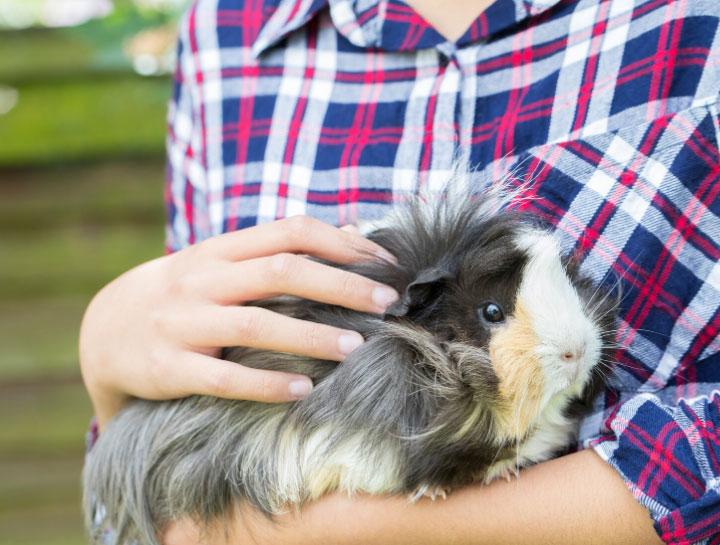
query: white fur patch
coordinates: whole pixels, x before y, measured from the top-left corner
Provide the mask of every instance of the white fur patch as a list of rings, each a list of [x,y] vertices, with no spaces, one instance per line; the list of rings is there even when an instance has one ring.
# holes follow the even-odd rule
[[[295,434],[290,438],[283,440],[279,446],[278,465],[277,469],[278,485],[276,493],[275,511],[280,513],[287,504],[300,504],[305,501],[315,499],[332,490],[338,490],[352,493],[359,492],[378,494],[395,492],[401,488],[399,474],[397,454],[388,444],[371,450],[365,437],[360,433],[344,438],[340,444],[333,444],[331,440],[332,428],[328,425],[313,433],[304,444],[300,445]]]
[[[518,242],[518,246],[528,253],[529,258],[518,293],[518,302],[529,312],[533,329],[540,342],[536,348],[546,380],[546,405],[555,394],[567,389],[572,385],[583,385],[589,380],[591,369],[598,363],[602,345],[599,332],[586,313],[583,303],[568,277],[560,260],[561,253],[558,241],[550,234],[539,231],[528,231]],[[565,354],[573,356],[570,360]]]
[[[576,431],[575,421],[565,417],[565,410],[569,400],[582,392],[590,377],[591,371],[600,358],[602,344],[599,331],[587,315],[585,306],[569,279],[561,262],[559,243],[553,236],[543,231],[529,230],[518,241],[518,247],[527,253],[528,259],[515,303],[528,313],[531,326],[538,343],[535,349],[544,379],[544,397],[534,420],[530,437],[519,445],[515,457],[499,461],[488,470],[484,481],[489,482],[499,477],[508,477],[518,469],[550,458],[559,448],[570,443]]]
[[[516,457],[502,460],[492,465],[487,471],[483,480],[486,484],[500,477],[509,477],[509,473],[515,473],[519,469],[549,459],[563,446],[571,443],[576,433],[575,422],[566,418],[564,412],[569,396],[563,393],[553,397],[537,419],[534,433],[518,447]],[[572,389],[580,391],[581,387],[574,385]]]

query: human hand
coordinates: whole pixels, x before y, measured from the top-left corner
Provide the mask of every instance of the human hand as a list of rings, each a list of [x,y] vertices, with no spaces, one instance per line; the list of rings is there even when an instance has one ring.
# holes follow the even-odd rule
[[[382,313],[397,297],[395,290],[371,280],[299,256],[305,254],[341,265],[372,257],[393,259],[384,249],[352,232],[339,229],[307,217],[296,217],[214,237],[182,251],[147,262],[125,273],[103,288],[90,303],[82,323],[79,345],[81,370],[101,427],[132,398],[166,399],[198,394],[271,402],[297,400],[313,388],[309,377],[249,368],[219,359],[222,347],[237,345],[296,353],[339,361],[364,341],[358,333],[295,319],[242,303],[285,293],[367,312]]]

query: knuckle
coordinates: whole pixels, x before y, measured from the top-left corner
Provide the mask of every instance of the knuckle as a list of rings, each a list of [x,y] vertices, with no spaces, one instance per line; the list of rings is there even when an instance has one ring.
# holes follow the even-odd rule
[[[280,281],[292,277],[298,266],[300,258],[292,254],[286,253],[280,253],[271,257],[268,262],[269,274],[276,281]]]
[[[172,257],[177,258],[177,278],[183,278],[188,275],[192,270],[196,270],[196,265],[209,259],[212,254],[209,250],[213,243],[209,239],[204,241],[187,247],[172,255]]]
[[[209,390],[211,394],[216,397],[226,397],[231,390],[232,380],[229,372],[223,369],[210,373],[208,378],[209,382]]]
[[[186,296],[196,292],[196,282],[193,274],[186,274],[188,273],[178,275],[173,279],[171,287],[172,292],[180,296]]]
[[[146,368],[149,376],[150,382],[158,388],[162,388],[166,384],[168,376],[168,372],[170,365],[170,351],[165,347],[161,345],[150,347]]]
[[[274,384],[271,376],[269,376],[267,372],[263,372],[251,375],[244,380],[244,385],[247,397],[252,400],[265,402],[274,400]]]
[[[260,395],[262,401],[268,401],[272,399],[272,395],[274,390],[273,386],[273,382],[267,373],[263,373],[261,377],[260,384]]]
[[[182,278],[182,274],[173,274],[168,276],[166,280],[165,289],[168,296],[172,298],[177,298],[182,296],[183,294],[182,290],[183,288],[180,281]]]
[[[304,344],[310,353],[314,353],[318,352],[322,345],[322,327],[318,324],[311,323],[305,328],[304,335]]]
[[[348,298],[352,298],[357,297],[361,290],[361,285],[362,281],[356,276],[352,274],[348,273],[344,273],[341,279],[340,285],[340,289],[344,297]]]
[[[212,258],[219,252],[218,248],[220,247],[219,241],[216,239],[219,237],[211,237],[197,244],[191,246],[187,249],[193,251],[189,255],[195,263],[199,260],[205,261]]]
[[[148,313],[147,318],[150,329],[158,333],[167,333],[171,328],[169,314],[161,309],[153,309]]]
[[[308,240],[311,240],[312,235],[315,230],[316,220],[307,216],[301,216],[294,216],[286,220],[286,226],[289,236],[294,243],[301,245],[306,244]]]
[[[263,331],[263,313],[258,309],[250,308],[246,307],[246,311],[241,314],[236,325],[237,331],[244,341],[239,344],[244,344],[249,346],[253,346],[261,339]]]

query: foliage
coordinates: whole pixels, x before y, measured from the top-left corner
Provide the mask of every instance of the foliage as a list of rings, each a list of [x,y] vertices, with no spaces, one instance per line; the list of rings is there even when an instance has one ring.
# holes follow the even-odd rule
[[[164,138],[166,105],[170,92],[170,82],[164,78],[145,78],[130,75],[122,77],[64,81],[56,82],[50,87],[39,84],[29,84],[18,87],[19,97],[18,105],[3,117],[0,127],[0,166],[21,165],[40,162],[67,161],[113,156],[162,156],[164,149]]]
[[[90,19],[82,23],[64,28],[41,28],[43,24],[37,24],[32,28],[18,30],[3,23],[3,13],[12,13],[13,10],[31,12],[31,7],[50,0],[0,0],[0,51],[12,51],[13,55],[0,55],[0,83],[8,83],[7,74],[10,78],[35,76],[45,73],[50,76],[69,70],[72,74],[79,69],[104,70],[130,70],[132,66],[131,60],[122,52],[126,44],[144,30],[159,28],[173,28],[190,0],[115,0],[113,8],[103,17]],[[52,0],[61,4],[63,0]]]
[[[104,18],[90,21],[82,25],[68,29],[67,32],[84,40],[96,50],[99,56],[106,56],[109,52],[120,51],[125,40],[143,30],[148,28],[162,26],[174,23],[181,12],[177,9],[169,10],[150,9],[138,7],[134,2],[116,2],[114,11]]]
[[[174,18],[189,4],[187,0],[83,0],[70,3],[65,0],[0,0],[0,29],[26,28],[48,26],[54,27],[63,26],[73,26],[89,20],[96,19],[108,16],[117,22],[137,13],[146,17]]]
[[[8,113],[0,115],[0,337],[0,481],[0,545],[70,545],[84,542],[79,505],[79,475],[83,461],[84,435],[92,410],[81,381],[77,359],[77,335],[85,307],[100,287],[132,266],[163,254],[163,208],[162,204],[166,102],[170,95],[170,77],[141,77],[133,73],[126,43],[146,29],[172,25],[182,7],[176,0],[116,0],[113,13],[72,28],[30,28],[22,30],[2,30],[2,9],[54,1],[56,7],[66,0],[0,0],[0,111],[4,111],[1,94],[9,89],[18,102],[4,102]]]
[[[0,55],[0,83],[13,85],[31,80],[38,81],[70,77],[97,67],[94,63],[95,54],[92,45],[66,32],[50,29],[31,29],[29,30],[0,32],[0,51],[12,51],[13,55]],[[125,69],[128,61],[121,59]]]

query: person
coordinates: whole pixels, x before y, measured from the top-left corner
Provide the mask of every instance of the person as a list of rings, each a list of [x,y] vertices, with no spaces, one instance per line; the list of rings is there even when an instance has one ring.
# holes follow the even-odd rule
[[[283,292],[379,313],[398,296],[389,287],[304,259],[304,254],[343,264],[381,249],[339,226],[381,217],[392,198],[421,186],[440,188],[457,165],[471,170],[478,184],[508,174],[529,182],[524,207],[553,226],[568,250],[582,255],[582,269],[599,282],[618,276],[624,290],[613,382],[580,426],[580,451],[522,470],[519,480],[454,490],[445,502],[422,499],[411,506],[401,498],[329,496],[274,523],[239,505],[225,527],[201,529],[184,519],[164,530],[164,543],[487,543],[718,543],[720,539],[720,226],[718,126],[720,4],[682,0],[446,0],[198,0],[181,23],[179,59],[169,117],[167,194],[169,254],[127,272],[101,291],[87,309],[80,336],[81,367],[101,428],[131,397],[168,398],[198,393],[273,402],[297,399],[313,387],[305,377],[246,369],[217,359],[221,346],[243,345],[281,350],[340,360],[363,340],[355,333],[302,322],[242,306],[243,302]]]

